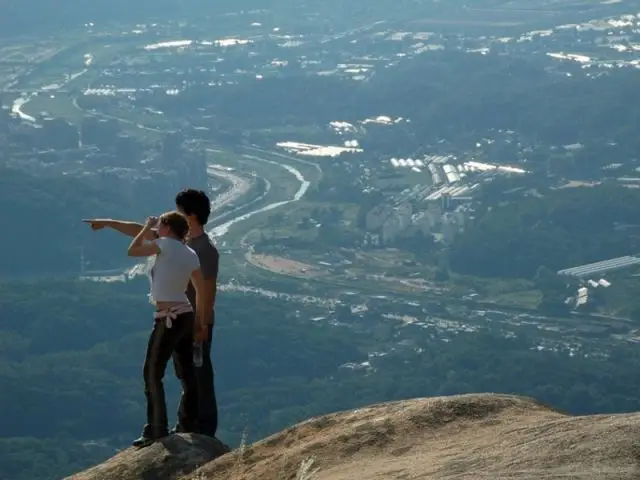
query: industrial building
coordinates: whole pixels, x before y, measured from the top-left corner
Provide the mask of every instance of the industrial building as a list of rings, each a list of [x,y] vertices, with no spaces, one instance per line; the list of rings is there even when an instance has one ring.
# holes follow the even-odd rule
[[[571,276],[577,278],[592,276],[640,264],[640,257],[630,256],[624,256],[606,260],[561,270],[557,272],[558,275]]]

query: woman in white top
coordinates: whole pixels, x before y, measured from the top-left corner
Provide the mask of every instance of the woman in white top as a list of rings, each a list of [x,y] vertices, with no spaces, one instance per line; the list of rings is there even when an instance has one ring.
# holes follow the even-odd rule
[[[194,311],[185,293],[190,279],[196,288],[196,311],[200,307],[204,283],[197,254],[183,242],[189,230],[186,218],[178,212],[167,212],[159,218],[150,217],[141,231],[133,240],[128,249],[128,255],[136,257],[156,257],[150,274],[151,286],[151,302],[155,305],[154,324],[148,343],[144,367],[144,388],[147,404],[147,420],[141,436],[133,442],[133,446],[144,447],[169,434],[163,379],[167,364],[173,355],[179,357],[182,372],[175,372],[182,384],[184,408],[178,421],[182,431],[194,431],[197,424],[197,380],[193,357],[193,341],[202,335],[198,318],[205,318]],[[157,238],[149,243],[144,240],[150,236],[149,231],[157,226]]]

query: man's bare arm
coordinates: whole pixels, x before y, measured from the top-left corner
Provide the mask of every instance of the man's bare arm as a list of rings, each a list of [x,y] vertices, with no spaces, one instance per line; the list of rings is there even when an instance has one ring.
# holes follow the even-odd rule
[[[198,268],[192,272],[191,279],[196,291],[196,296],[195,329],[195,340],[198,342],[202,342],[206,339],[208,331],[208,323],[209,317],[206,310],[206,303],[205,282],[200,268]]]
[[[130,237],[135,237],[143,230],[144,225],[136,222],[107,219],[87,219],[82,222],[89,224],[94,231],[106,228],[110,228]],[[157,236],[154,230],[148,230],[145,235],[145,240],[151,240],[157,237]]]
[[[207,324],[213,324],[214,318],[213,314],[214,310],[215,301],[216,293],[216,279],[202,278],[202,286],[201,301],[203,309],[202,312],[203,321]]]

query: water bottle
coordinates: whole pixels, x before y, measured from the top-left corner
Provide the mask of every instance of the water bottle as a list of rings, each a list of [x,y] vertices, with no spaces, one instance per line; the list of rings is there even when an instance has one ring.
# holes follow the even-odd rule
[[[201,367],[203,363],[203,350],[202,343],[200,342],[194,342],[193,347],[193,363],[195,367]]]

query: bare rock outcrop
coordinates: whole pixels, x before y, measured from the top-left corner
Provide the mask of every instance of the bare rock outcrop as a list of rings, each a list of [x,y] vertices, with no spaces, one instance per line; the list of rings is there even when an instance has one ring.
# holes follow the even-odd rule
[[[578,417],[567,415],[526,397],[492,394],[473,394],[392,402],[310,419],[247,447],[217,457],[221,451],[201,440],[183,437],[136,452],[127,450],[101,465],[70,478],[74,480],[144,480],[157,478],[187,480],[316,480],[445,479],[449,480],[566,479],[630,480],[640,478],[640,414],[599,415]]]
[[[210,437],[192,434],[178,434],[169,436],[145,448],[137,448],[131,447],[120,452],[108,460],[83,472],[74,475],[64,480],[176,480],[182,478],[197,468],[230,451],[229,447],[218,440]]]
[[[300,478],[311,480],[445,479],[449,480],[564,479],[640,479],[640,414],[571,417],[526,397],[489,394],[474,394],[447,397],[429,398],[387,403],[311,419],[254,444],[242,453],[232,452],[198,469],[185,479],[283,480]]]

